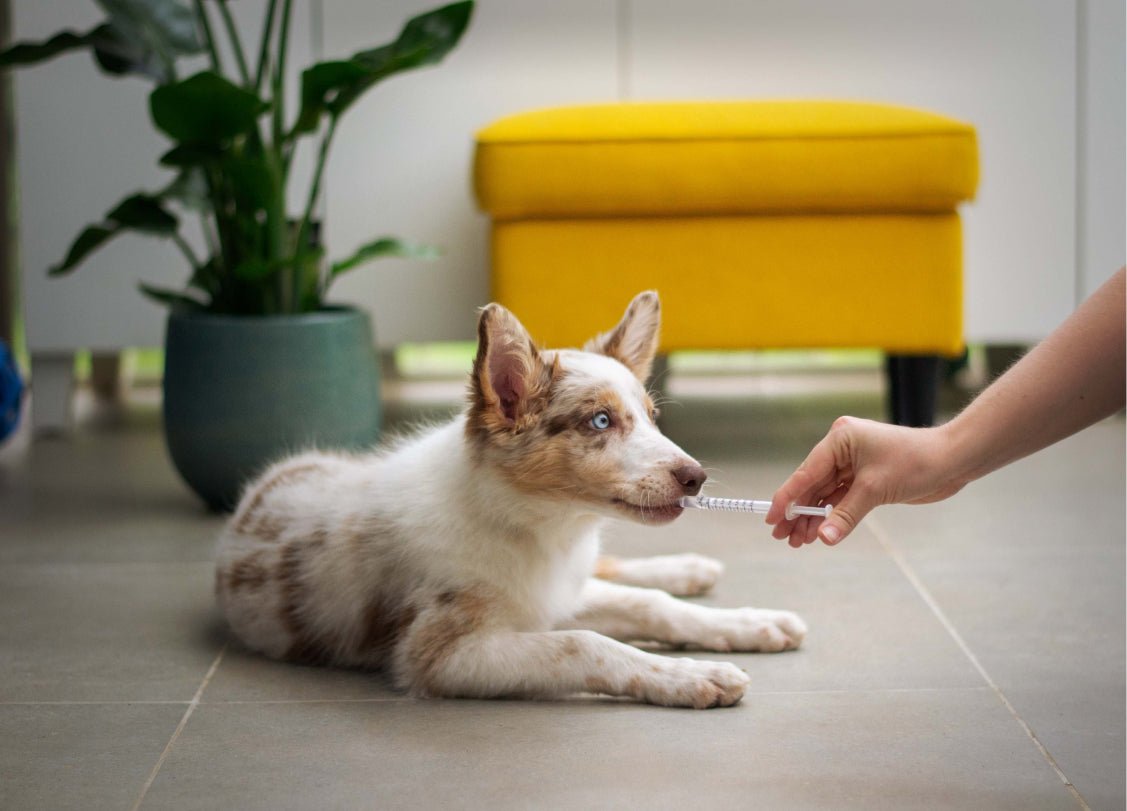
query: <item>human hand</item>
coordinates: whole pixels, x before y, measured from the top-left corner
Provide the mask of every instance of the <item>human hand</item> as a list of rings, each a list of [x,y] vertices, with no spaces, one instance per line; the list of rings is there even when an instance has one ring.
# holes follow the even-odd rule
[[[845,538],[872,509],[882,504],[934,502],[952,496],[966,483],[951,476],[951,448],[941,428],[909,428],[849,417],[841,417],[835,421],[830,431],[814,448],[802,464],[775,493],[765,521],[774,526],[773,537],[788,540],[789,545],[798,548],[819,538],[827,545],[835,545]],[[794,503],[816,505],[832,504],[834,508],[829,518],[801,516],[789,520],[785,516],[787,506]]]

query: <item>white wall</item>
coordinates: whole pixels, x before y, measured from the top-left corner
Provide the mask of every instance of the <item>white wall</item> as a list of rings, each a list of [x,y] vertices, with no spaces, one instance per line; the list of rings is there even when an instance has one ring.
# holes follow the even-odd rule
[[[1125,56],[1125,3],[1121,0],[1084,0],[1080,5],[1080,46],[1078,109],[1080,171],[1077,207],[1078,237],[1078,301],[1087,297],[1124,262],[1124,231],[1127,217],[1127,166],[1124,129],[1127,118],[1127,93],[1124,88]]]
[[[1038,340],[1070,311],[1078,300],[1124,261],[1124,5],[1116,0],[788,0],[481,0],[464,43],[440,66],[389,79],[349,114],[340,130],[327,178],[327,239],[335,256],[382,232],[442,244],[447,254],[435,263],[389,261],[357,271],[341,283],[336,296],[373,308],[381,343],[472,337],[473,308],[487,300],[487,220],[474,208],[468,184],[473,132],[498,116],[530,107],[621,98],[782,97],[870,98],[930,108],[972,121],[980,132],[982,178],[978,201],[966,208],[967,339],[994,342]],[[47,280],[42,270],[61,256],[70,238],[127,192],[163,181],[153,162],[165,144],[145,126],[147,84],[137,79],[109,80],[93,73],[84,54],[19,74],[16,88],[24,300],[32,353],[161,343],[163,312],[134,292],[137,279],[175,285],[186,276],[177,254],[163,244],[126,236],[65,280]],[[298,50],[335,57],[390,40],[408,16],[438,4],[440,0],[306,0],[294,18]],[[92,4],[12,0],[16,38],[44,37],[65,26],[81,28],[98,16]],[[252,18],[265,0],[246,0],[233,6]]]

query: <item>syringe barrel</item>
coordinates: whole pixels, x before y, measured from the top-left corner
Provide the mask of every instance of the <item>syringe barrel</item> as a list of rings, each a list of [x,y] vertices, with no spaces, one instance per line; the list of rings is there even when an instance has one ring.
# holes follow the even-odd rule
[[[692,499],[693,505],[700,509],[764,514],[769,510],[771,502],[767,501],[698,496]]]

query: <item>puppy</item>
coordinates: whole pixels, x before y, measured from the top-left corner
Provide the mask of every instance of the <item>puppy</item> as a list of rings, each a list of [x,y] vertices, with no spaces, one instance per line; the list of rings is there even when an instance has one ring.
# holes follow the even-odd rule
[[[387,670],[397,687],[420,697],[547,697],[582,692],[624,696],[660,705],[702,708],[733,705],[742,698],[749,678],[730,663],[654,655],[625,643],[651,641],[715,651],[781,651],[799,647],[805,624],[791,612],[747,608],[717,609],[684,602],[668,594],[707,591],[721,571],[718,563],[693,555],[630,561],[598,560],[600,526],[612,519],[662,525],[680,516],[679,497],[698,493],[706,477],[702,468],[655,427],[656,410],[644,387],[657,346],[661,306],[653,291],[633,299],[620,323],[579,350],[539,350],[514,314],[494,303],[480,311],[477,349],[465,412],[454,420],[370,455],[307,452],[274,465],[249,486],[219,542],[216,585],[218,600],[236,636],[249,647],[277,659]]]

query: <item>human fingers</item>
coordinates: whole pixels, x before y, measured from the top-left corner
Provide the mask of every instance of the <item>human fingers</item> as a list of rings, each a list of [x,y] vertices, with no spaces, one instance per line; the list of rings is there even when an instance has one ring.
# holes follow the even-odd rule
[[[829,516],[822,521],[816,532],[816,536],[826,545],[835,546],[847,537],[870,511],[881,503],[872,488],[861,482],[855,482],[852,486],[841,488],[827,499],[827,503],[833,504],[834,508]]]
[[[776,538],[779,534],[780,529],[784,529],[790,534],[781,536],[787,538],[789,545],[795,548],[812,543],[819,538],[819,529],[825,518],[819,516],[799,516],[794,519],[779,525],[775,529]],[[808,503],[814,506],[835,506],[843,497],[848,485],[831,485],[821,489]]]
[[[837,459],[841,437],[831,430],[811,451],[803,462],[774,494],[771,506],[765,518],[767,524],[775,526],[788,522],[788,530],[793,524],[793,520],[786,517],[787,507],[793,503],[805,503],[815,494],[827,487],[837,483],[838,469]]]
[[[788,538],[788,544],[793,548],[800,548],[814,540],[815,534],[811,527],[810,516],[800,516],[791,522],[793,525],[790,530],[790,534]]]
[[[823,519],[818,516],[797,516],[792,518],[785,519],[774,527],[772,535],[777,539],[800,537],[803,543],[811,543],[817,536],[816,530]],[[812,495],[800,499],[801,504],[813,506],[824,506],[831,503],[828,499],[841,488],[843,484],[833,479],[815,491]]]

